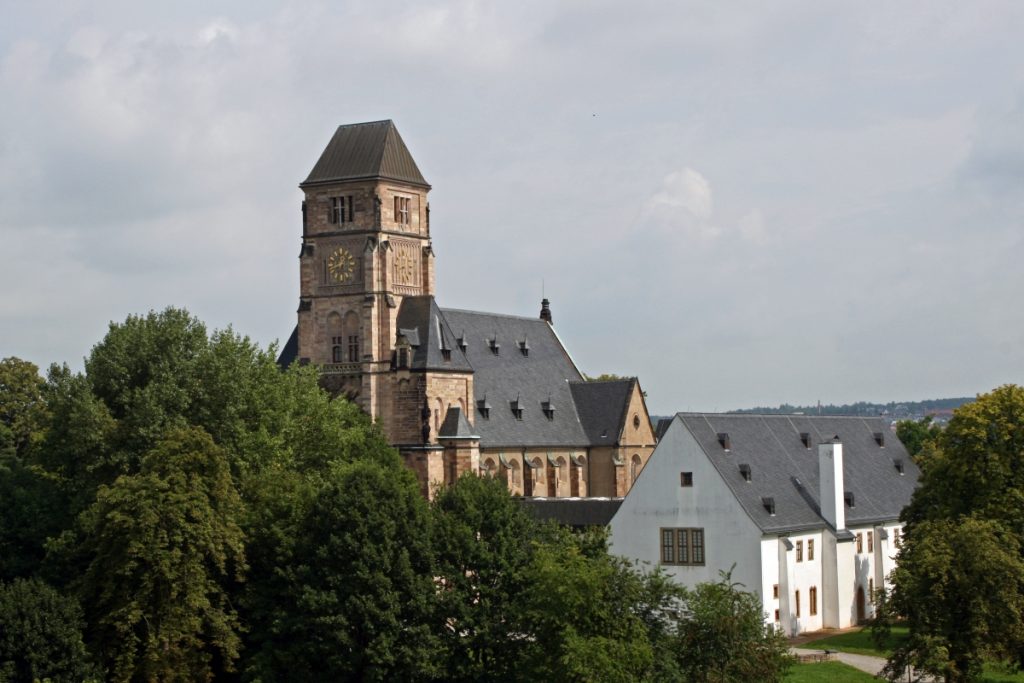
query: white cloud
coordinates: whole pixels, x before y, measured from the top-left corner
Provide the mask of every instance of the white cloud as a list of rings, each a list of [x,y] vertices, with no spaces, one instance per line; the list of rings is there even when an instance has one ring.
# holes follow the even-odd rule
[[[0,189],[0,356],[16,353],[40,362],[81,358],[112,318],[172,303],[187,305],[214,325],[229,323],[263,341],[287,335],[294,320],[300,194],[295,188],[339,123],[393,117],[434,189],[432,218],[442,304],[534,315],[543,278],[560,328],[584,369],[639,374],[656,413],[682,408],[728,408],[773,400],[834,401],[969,393],[1011,380],[1024,362],[1024,321],[998,312],[1017,310],[1022,280],[1021,117],[1011,100],[1024,89],[1024,9],[1003,2],[946,10],[926,1],[890,8],[788,1],[767,8],[691,2],[648,4],[396,0],[384,13],[377,2],[267,4],[228,1],[211,10],[206,3],[72,3],[50,11],[25,2],[0,25]]]

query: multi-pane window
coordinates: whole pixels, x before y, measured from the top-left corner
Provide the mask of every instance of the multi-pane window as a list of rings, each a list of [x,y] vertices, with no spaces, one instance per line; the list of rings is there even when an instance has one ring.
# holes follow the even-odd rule
[[[329,214],[329,222],[333,224],[340,224],[354,221],[353,199],[352,196],[340,196],[338,197],[332,197]]]
[[[814,561],[814,539],[809,539],[807,542],[807,557],[808,561]]]
[[[860,555],[863,551],[863,533],[856,533],[856,553]]]
[[[410,198],[406,197],[394,197],[394,218],[396,223],[404,225],[410,224]]]
[[[817,587],[810,587],[809,592],[809,612],[811,616],[816,615],[818,610],[817,605]]]
[[[661,564],[700,566],[705,565],[705,542],[703,529],[687,528],[664,528],[660,530],[661,540]]]
[[[332,363],[339,363],[343,362],[343,352],[341,342],[342,338],[339,336],[332,337]]]
[[[799,539],[796,543],[796,562],[803,562],[803,541]]]
[[[348,335],[347,339],[348,353],[348,358],[349,362],[357,362],[359,359],[359,339],[358,335]]]
[[[867,549],[869,553],[873,553],[873,531],[867,531]]]

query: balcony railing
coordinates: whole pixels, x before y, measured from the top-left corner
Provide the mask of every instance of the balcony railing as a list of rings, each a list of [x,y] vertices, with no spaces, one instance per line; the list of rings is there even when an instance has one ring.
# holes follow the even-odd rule
[[[349,362],[345,363],[326,363],[321,366],[321,370],[322,374],[339,375],[356,375],[361,374],[362,363],[358,362]]]

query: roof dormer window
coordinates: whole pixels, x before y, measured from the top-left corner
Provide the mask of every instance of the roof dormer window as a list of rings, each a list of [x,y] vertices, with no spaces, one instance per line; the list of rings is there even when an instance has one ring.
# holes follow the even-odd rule
[[[718,433],[717,436],[718,441],[723,449],[727,451],[731,450],[731,441],[730,437],[728,433],[722,432],[724,433]]]
[[[553,421],[555,412],[555,409],[553,404],[550,399],[541,403],[542,410],[549,421]]]
[[[483,399],[477,401],[477,405],[478,411],[480,415],[483,419],[489,419],[489,415],[491,407],[487,400],[486,395]]]
[[[500,355],[500,345],[497,341],[496,336],[488,340],[488,345],[493,355]]]
[[[523,409],[518,394],[516,399],[510,402],[510,406],[512,413],[516,420],[522,421],[523,417]]]
[[[521,341],[517,341],[517,345],[521,353],[524,357],[528,357],[530,348],[528,342],[529,341],[525,338]]]
[[[739,465],[739,470],[741,475],[746,482],[750,482],[752,479],[751,465],[744,463]]]

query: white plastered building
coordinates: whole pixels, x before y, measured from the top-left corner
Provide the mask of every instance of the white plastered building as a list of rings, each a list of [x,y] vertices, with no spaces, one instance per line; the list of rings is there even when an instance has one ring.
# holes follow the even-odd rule
[[[658,431],[663,432],[658,446],[610,523],[612,551],[649,567],[658,566],[684,586],[718,580],[722,571],[760,597],[767,620],[789,634],[850,626],[872,616],[871,591],[882,587],[893,567],[902,528],[899,516],[915,489],[920,472],[882,418],[680,413]]]

